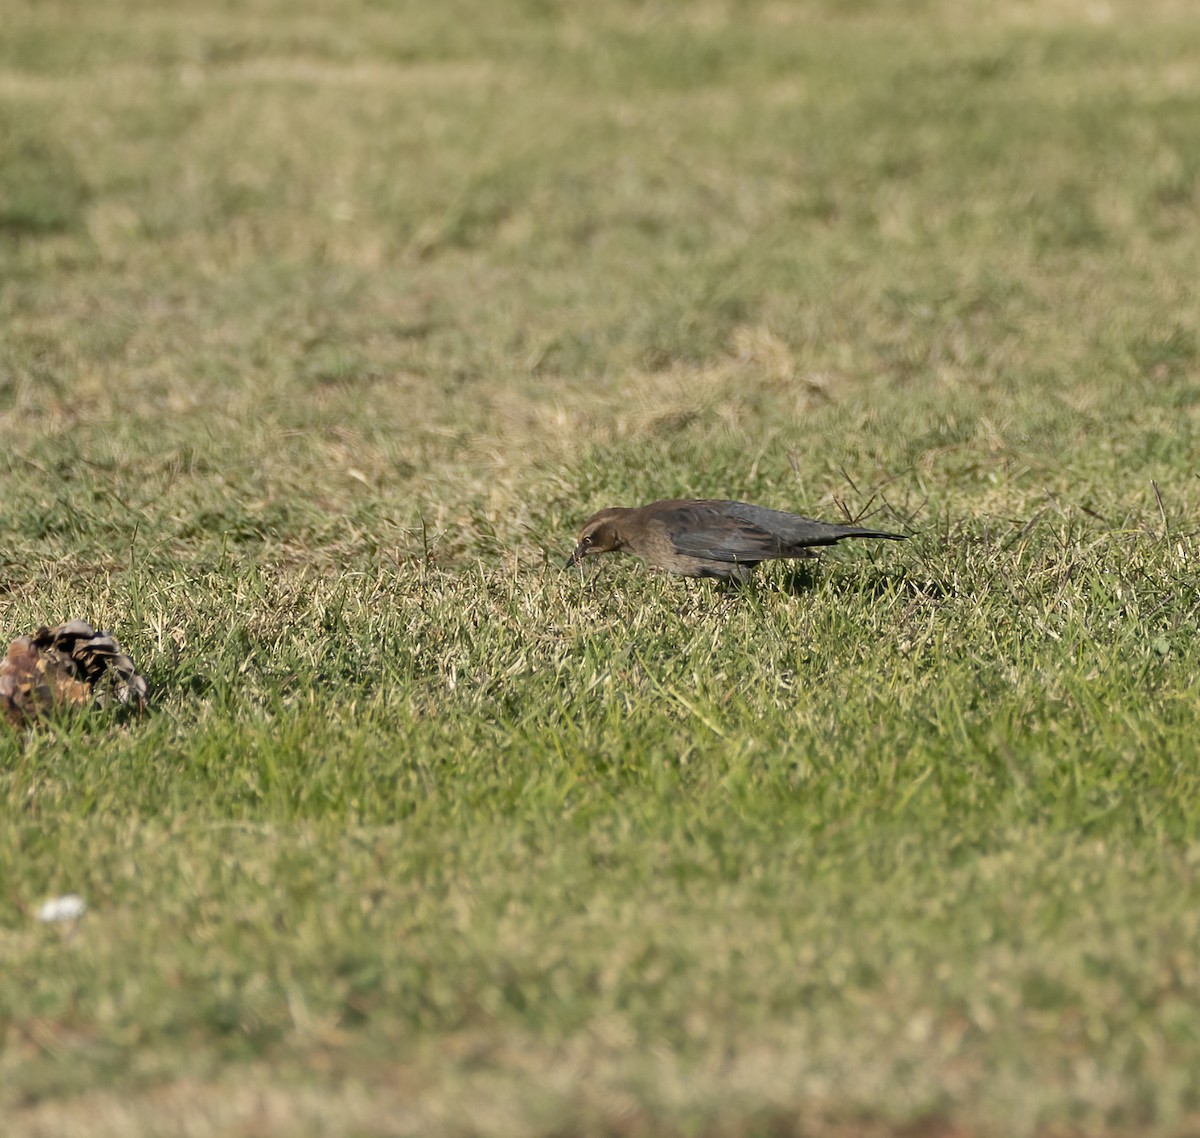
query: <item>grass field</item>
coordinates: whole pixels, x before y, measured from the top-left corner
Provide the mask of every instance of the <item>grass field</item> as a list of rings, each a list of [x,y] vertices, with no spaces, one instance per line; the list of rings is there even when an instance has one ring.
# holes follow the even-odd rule
[[[0,47],[0,633],[81,617],[115,631],[151,681],[152,708],[138,720],[103,714],[0,735],[0,1112],[8,1138],[331,1135],[511,1138],[1009,1138],[1200,1133],[1200,289],[1200,19],[1185,0],[755,0],[519,2],[9,0]],[[598,507],[683,495],[728,497],[911,533],[908,543],[838,549],[803,568],[769,567],[737,597],[612,557],[586,575],[560,571],[579,524]],[[37,905],[71,891],[90,906],[78,923],[39,925]]]

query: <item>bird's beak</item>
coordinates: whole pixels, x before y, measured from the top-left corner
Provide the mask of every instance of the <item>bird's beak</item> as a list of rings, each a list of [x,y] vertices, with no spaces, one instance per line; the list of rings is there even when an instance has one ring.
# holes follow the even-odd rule
[[[586,554],[586,551],[583,545],[577,545],[570,556],[566,561],[564,565],[564,569],[570,569],[581,565]]]

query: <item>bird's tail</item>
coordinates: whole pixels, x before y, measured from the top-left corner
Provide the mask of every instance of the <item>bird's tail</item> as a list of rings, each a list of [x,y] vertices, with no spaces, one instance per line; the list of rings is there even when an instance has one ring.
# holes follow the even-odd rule
[[[836,541],[845,538],[867,538],[893,540],[907,540],[907,536],[884,531],[877,531],[854,527],[839,527],[839,531],[836,536]]]

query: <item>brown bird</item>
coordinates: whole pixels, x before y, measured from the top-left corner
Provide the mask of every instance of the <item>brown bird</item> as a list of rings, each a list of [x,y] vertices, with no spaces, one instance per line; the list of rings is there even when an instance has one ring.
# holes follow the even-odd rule
[[[567,567],[579,565],[586,556],[617,551],[630,552],[655,568],[683,576],[747,581],[753,568],[765,560],[813,557],[812,547],[831,545],[847,537],[904,540],[904,535],[828,523],[741,502],[724,500],[666,500],[635,508],[608,508],[594,514],[583,526]]]
[[[0,714],[13,726],[23,726],[58,709],[93,705],[104,706],[111,700],[141,708],[146,703],[147,683],[135,670],[133,662],[111,635],[97,631],[84,621],[74,621],[52,628],[41,627],[33,636],[20,636],[9,645],[6,657],[0,661]]]

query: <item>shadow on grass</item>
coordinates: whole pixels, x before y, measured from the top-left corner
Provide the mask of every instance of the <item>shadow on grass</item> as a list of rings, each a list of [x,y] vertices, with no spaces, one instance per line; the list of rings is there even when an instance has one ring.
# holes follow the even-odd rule
[[[880,599],[900,593],[935,600],[955,595],[955,587],[940,580],[902,569],[894,572],[878,571],[865,576],[843,575],[834,577],[828,581],[829,589],[839,595],[867,596]],[[745,584],[729,583],[722,590],[732,594],[759,590],[783,593],[793,596],[803,596],[816,590],[824,575],[821,565],[815,561],[790,564],[780,573],[772,577],[753,578]]]

